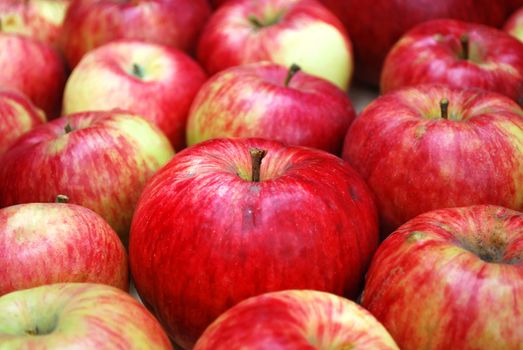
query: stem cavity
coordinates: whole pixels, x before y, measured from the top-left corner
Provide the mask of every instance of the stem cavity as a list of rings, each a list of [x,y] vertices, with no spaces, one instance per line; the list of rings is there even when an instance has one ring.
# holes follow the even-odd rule
[[[255,29],[259,29],[265,26],[264,25],[255,15],[252,14],[248,16],[248,18],[249,22],[257,28]]]
[[[68,203],[69,201],[69,197],[65,195],[61,194],[60,194],[58,195],[57,195],[55,199],[55,203]]]
[[[288,73],[284,82],[284,86],[287,87],[292,79],[295,75],[297,73],[301,70],[301,67],[298,65],[294,63],[289,67]]]
[[[448,108],[449,102],[447,98],[444,98],[440,100],[440,104],[441,118],[448,120]]]
[[[256,182],[260,182],[260,172],[262,160],[265,156],[267,152],[268,151],[256,148],[251,148],[249,152],[250,152],[252,163],[252,176],[251,181]]]
[[[64,128],[65,133],[68,134],[74,130],[70,123],[70,121],[68,121]]]

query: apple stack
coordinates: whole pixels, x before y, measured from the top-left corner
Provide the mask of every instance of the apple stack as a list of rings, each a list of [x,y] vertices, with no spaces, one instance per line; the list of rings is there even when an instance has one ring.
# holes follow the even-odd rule
[[[0,315],[0,349],[64,348],[93,349],[370,349],[523,349],[523,42],[523,0],[375,0],[371,2],[349,0],[0,0]],[[369,105],[348,97],[367,93]],[[130,296],[129,285],[135,285],[138,295]]]

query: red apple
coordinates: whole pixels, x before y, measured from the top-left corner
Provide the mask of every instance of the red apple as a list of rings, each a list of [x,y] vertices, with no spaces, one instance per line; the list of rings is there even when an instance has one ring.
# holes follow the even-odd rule
[[[0,276],[0,295],[17,290],[30,288],[42,285],[63,282],[89,282],[107,284],[127,291],[129,286],[127,260],[125,249],[116,233],[101,217],[89,209],[78,205],[62,203],[28,203],[0,209]],[[58,196],[59,202],[68,197]]]
[[[45,122],[46,120],[45,114],[39,109],[33,105],[29,99],[23,95],[13,90],[7,90],[0,88],[0,156],[21,136],[36,126]]]
[[[400,350],[384,328],[369,312],[353,302],[333,294],[310,290],[288,290],[264,294],[244,300],[224,313],[207,328],[196,344],[194,350],[220,350],[249,349],[253,350],[274,349],[358,349],[377,350],[381,349]]]
[[[520,41],[523,41],[523,7],[521,7],[521,8],[512,14],[506,22],[503,28],[503,30],[514,37]]]
[[[386,327],[401,349],[408,350],[429,349],[458,349],[462,350],[483,349],[520,349],[523,342],[523,264],[523,213],[496,206],[471,206],[467,207],[441,209],[422,214],[402,226],[381,244],[372,261],[361,302]]]
[[[369,1],[354,0],[321,0],[326,6],[342,20],[354,44],[354,50],[356,65],[356,78],[372,85],[378,85],[383,62],[387,53],[402,35],[416,25],[432,19],[443,18],[452,18],[460,20],[481,23],[493,26],[500,26],[503,22],[507,12],[506,5],[503,1],[493,0],[376,0]]]
[[[118,233],[125,242],[134,208],[144,184],[154,172],[173,157],[173,149],[164,134],[153,125],[142,118],[124,111],[115,110],[106,112],[89,112],[74,114],[62,117],[34,129],[23,136],[4,154],[0,171],[0,207],[23,203],[53,201],[57,194],[66,194],[72,203],[81,205],[91,209],[103,217]]]
[[[100,284],[84,283],[59,283],[18,291],[0,297],[0,343],[4,349],[66,349],[89,350],[95,349],[166,350],[172,349],[170,342],[155,318],[136,300],[126,293],[116,288]]]
[[[28,37],[15,34],[10,34],[0,33],[0,67],[2,67],[2,72],[0,75],[0,86],[3,88],[15,89],[26,95],[34,104],[43,110],[49,118],[59,115],[61,100],[66,78],[66,75],[64,63],[58,52],[48,45]]]
[[[63,29],[63,48],[69,64],[74,67],[85,53],[108,42],[120,39],[133,39],[171,46],[187,51],[194,50],[201,29],[209,17],[211,10],[207,0],[73,0],[64,20]]]
[[[206,79],[206,75],[199,65],[183,52],[169,47],[137,41],[117,41],[102,46],[88,53],[75,68],[67,82],[64,94],[63,110],[66,114],[84,111],[101,110],[110,110],[114,108],[121,108],[134,112],[155,123],[168,137],[175,149],[179,150],[185,146],[185,128],[190,106],[197,92]]]
[[[341,154],[343,139],[350,124],[355,117],[355,112],[347,95],[341,90],[330,82],[305,73],[297,73],[300,67],[293,65],[288,69],[279,65],[267,63],[257,63],[230,68],[213,76],[200,90],[192,106],[187,127],[187,143],[191,145],[209,139],[223,137],[258,137],[278,140],[286,143],[317,148],[336,154]]]
[[[236,0],[221,6],[211,17],[203,31],[198,46],[198,59],[211,74],[233,66],[262,61],[269,61],[287,66],[295,63],[301,66],[305,72],[327,79],[345,91],[349,87],[353,69],[352,47],[349,39],[342,25],[336,17],[315,0]]]
[[[495,204],[517,210],[523,210],[523,111],[515,102],[499,94],[477,89],[467,90],[438,85],[423,85],[404,89],[381,96],[367,107],[353,123],[346,136],[343,155],[363,177],[374,193],[385,234],[414,217],[431,209],[479,204]]]
[[[59,39],[64,17],[71,0],[27,0],[23,1],[17,0],[2,0],[0,3],[0,31],[27,35],[44,42],[58,49],[59,47]]]
[[[241,300],[266,292],[288,289],[315,289],[356,298],[367,264],[378,243],[377,220],[374,205],[368,188],[352,168],[339,158],[325,152],[308,148],[286,146],[276,141],[236,138],[207,141],[181,151],[149,181],[140,198],[132,223],[129,249],[131,270],[138,292],[142,299],[156,314],[174,341],[186,348],[191,347],[204,330],[215,318]]]
[[[381,92],[385,93],[406,86],[412,86],[427,83],[440,83],[459,88],[475,87],[493,91],[503,94],[523,103],[523,44],[503,31],[482,25],[452,20],[433,20],[419,25],[408,32],[398,41],[388,54],[384,64],[381,79]]]

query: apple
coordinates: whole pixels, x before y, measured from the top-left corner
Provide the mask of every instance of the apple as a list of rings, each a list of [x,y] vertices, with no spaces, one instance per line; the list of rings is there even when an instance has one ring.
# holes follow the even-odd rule
[[[187,143],[190,145],[213,138],[226,137],[258,137],[278,140],[285,143],[317,148],[340,155],[344,137],[350,124],[355,117],[355,112],[347,95],[335,85],[323,79],[304,73],[298,73],[299,66],[293,65],[289,68],[271,63],[256,63],[230,68],[215,75],[200,89],[192,105],[187,125]]]
[[[173,349],[168,338],[156,319],[133,297],[119,289],[106,285],[90,283],[58,283],[14,292],[0,297],[0,343],[3,349],[76,349],[80,350],[103,349],[127,349],[131,350],[164,349]]]
[[[120,110],[88,112],[67,115],[36,128],[21,137],[3,156],[0,171],[0,208],[23,203],[53,201],[57,194],[63,194],[69,197],[71,203],[85,206],[102,216],[120,236],[125,243],[134,208],[145,182],[162,166],[170,160],[174,153],[169,141],[162,132],[149,122],[139,116]]]
[[[271,349],[377,349],[399,350],[393,339],[379,322],[367,311],[354,302],[332,294],[313,290],[287,290],[267,293],[244,300],[225,312],[208,327],[195,345],[195,350]]]
[[[45,123],[46,119],[45,114],[30,101],[27,97],[14,90],[4,89],[0,88],[0,156],[22,135],[38,125]]]
[[[456,208],[443,208],[420,215],[404,224],[381,244],[373,258],[366,282],[361,302],[388,330],[401,349],[408,350],[429,349],[519,349],[523,343],[523,307],[521,303],[523,296],[523,213],[492,205],[479,205]]]
[[[64,21],[62,38],[65,55],[71,67],[75,67],[84,54],[93,49],[106,43],[119,39],[132,39],[156,43],[175,47],[185,51],[194,51],[200,31],[210,15],[211,7],[206,0],[74,0],[68,10]]]
[[[31,288],[41,285],[64,282],[89,282],[107,284],[127,291],[129,287],[127,260],[125,249],[116,233],[100,216],[89,209],[78,205],[63,203],[69,199],[65,196],[57,196],[57,203],[31,203],[12,206],[0,209],[0,273],[3,277],[0,281],[0,296],[16,290]]]
[[[19,91],[28,97],[34,104],[45,112],[48,118],[52,118],[59,115],[62,96],[66,78],[65,66],[60,54],[50,46],[29,37],[16,34],[8,34],[0,32],[0,65],[2,68],[2,74],[0,74],[0,86],[3,88],[14,89]]]
[[[350,127],[345,139],[343,156],[361,175],[374,193],[384,234],[389,233],[413,217],[433,209],[480,204],[493,204],[523,211],[523,155],[521,146],[523,141],[523,110],[509,98],[499,94],[479,89],[459,89],[442,85],[421,85],[406,88],[383,95],[368,105]]]
[[[104,45],[86,54],[73,71],[66,84],[63,102],[63,112],[66,114],[84,111],[105,110],[120,108],[134,112],[155,123],[167,136],[176,150],[184,148],[186,122],[192,100],[207,77],[201,67],[191,58],[183,52],[170,47],[136,41],[116,41]]]
[[[226,3],[214,12],[201,34],[197,53],[198,59],[207,71],[212,74],[233,66],[262,61],[268,61],[287,66],[296,63],[306,72],[329,80],[343,90],[347,90],[351,79],[353,68],[352,46],[348,36],[339,20],[316,0],[241,0]]]
[[[387,56],[383,68],[381,79],[381,92],[386,93],[407,86],[412,86],[427,83],[441,83],[460,88],[476,87],[501,93],[523,104],[523,43],[500,30],[482,25],[445,19],[429,21],[417,26],[407,33],[396,43]]]
[[[205,141],[180,152],[148,182],[142,193],[132,222],[129,247],[130,265],[136,288],[145,305],[153,310],[173,340],[184,348],[192,347],[205,328],[224,311],[246,298],[267,292],[288,289],[314,289],[354,298],[358,295],[367,264],[378,243],[377,219],[372,196],[364,182],[346,162],[324,151],[295,146],[287,146],[279,142],[261,139],[237,138]]]
[[[44,42],[58,49],[60,48],[59,39],[64,17],[71,0],[27,0],[23,1],[17,0],[2,0],[0,3],[0,31],[27,35]]]
[[[500,26],[504,22],[507,11],[507,6],[504,1],[480,0],[382,0],[363,1],[359,0],[321,0],[327,7],[341,19],[354,45],[354,50],[357,79],[374,86],[378,86],[382,65],[386,55],[391,48],[402,35],[416,25],[433,19],[444,18],[452,18],[460,20],[485,24],[491,26]]]
[[[503,30],[514,37],[520,41],[523,41],[523,7],[521,7],[511,15],[504,25]]]

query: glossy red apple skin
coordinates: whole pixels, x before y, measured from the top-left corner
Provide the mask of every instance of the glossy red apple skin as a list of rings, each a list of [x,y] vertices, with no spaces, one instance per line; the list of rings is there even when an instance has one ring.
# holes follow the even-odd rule
[[[48,45],[25,36],[14,34],[0,33],[0,65],[2,68],[2,74],[0,74],[0,84],[1,88],[15,89],[27,96],[35,105],[43,110],[48,118],[52,118],[59,115],[62,96],[66,78],[66,74],[64,62],[58,52]]]
[[[421,24],[405,34],[395,45],[388,54],[384,64],[381,79],[381,92],[385,93],[407,86],[413,86],[426,83],[438,83],[445,84],[458,88],[480,88],[500,93],[523,103],[523,44],[514,38],[500,30],[482,25],[452,20],[435,20]],[[468,59],[463,58],[464,51],[460,42],[460,38],[465,35],[469,37]]]
[[[70,66],[74,67],[85,53],[101,45],[119,39],[129,39],[145,41],[174,47],[186,51],[194,50],[200,31],[210,15],[211,9],[206,0],[101,0],[74,0],[69,9],[64,20],[62,40],[64,53]]]
[[[315,289],[356,298],[368,262],[378,242],[377,221],[373,200],[367,187],[353,169],[339,158],[322,151],[306,148],[286,146],[276,141],[237,138],[209,140],[184,150],[154,176],[143,191],[133,219],[129,248],[131,271],[140,297],[156,314],[173,340],[185,348],[192,347],[205,328],[224,311],[243,299],[266,292],[288,289]],[[251,182],[251,148],[264,149],[268,152],[261,165],[261,182]]]
[[[516,38],[520,41],[523,41],[523,7],[521,7],[510,16],[505,23],[503,29],[506,32]]]
[[[0,88],[0,156],[21,136],[36,126],[46,122],[45,114],[39,109],[26,97],[22,94],[14,90],[9,90]]]
[[[295,74],[286,87],[285,83],[289,69],[280,65],[264,63],[258,63],[230,68],[213,76],[200,90],[192,105],[187,127],[187,140],[189,145],[213,138],[226,137],[256,137],[272,139],[289,144],[316,148],[340,155],[344,137],[350,124],[356,116],[351,101],[345,93],[330,82],[302,72]]]
[[[241,302],[224,313],[209,326],[195,345],[195,350],[219,350],[250,349],[254,350],[271,349],[351,349],[400,350],[384,328],[369,312],[353,302],[333,294],[310,290],[287,290],[259,295]]]
[[[480,0],[441,0],[437,1],[427,0],[373,0],[371,5],[367,1],[355,0],[320,0],[343,21],[354,46],[356,78],[368,84],[375,86],[379,85],[381,69],[387,53],[401,36],[416,25],[429,20],[440,18],[452,18],[465,21],[480,23],[492,26],[501,26],[506,17],[506,5],[502,1]]]
[[[188,113],[194,97],[207,78],[202,68],[190,57],[182,51],[166,46],[136,41],[116,41],[104,45],[86,54],[72,72],[66,84],[63,103],[63,110],[65,114],[87,111],[120,108],[137,113],[155,124],[166,134],[175,149],[179,150],[185,146],[185,132]],[[143,76],[133,75],[133,63],[139,66]]]
[[[0,275],[4,277],[0,281],[0,295],[17,290],[35,287],[47,284],[69,282],[87,282],[107,284],[127,291],[129,286],[127,259],[125,249],[115,231],[98,215],[89,209],[77,205],[62,203],[28,203],[0,209]]]
[[[343,90],[347,90],[351,81],[353,70],[352,44],[340,21],[316,0],[237,0],[228,2],[215,11],[203,30],[198,44],[197,57],[207,71],[212,74],[237,65],[266,61],[288,66],[294,63],[300,65],[305,72],[331,81]],[[252,15],[265,25],[260,28],[251,22]]]
[[[171,350],[172,346],[168,338],[158,322],[142,304],[124,291],[110,286],[92,283],[57,283],[14,292],[0,297],[0,342],[5,349],[40,349],[44,350],[61,349],[75,349],[80,350],[103,349],[153,350]]]
[[[115,110],[106,112],[87,112],[64,116],[34,129],[23,136],[3,155],[0,170],[0,207],[33,202],[53,202],[57,194],[63,194],[69,197],[71,203],[87,207],[102,216],[125,242],[127,236],[134,208],[144,184],[159,168],[170,160],[174,153],[170,143],[162,132],[149,122],[139,116],[123,111]],[[74,130],[66,134],[65,128],[68,123]]]
[[[521,149],[523,138],[523,111],[514,101],[502,95],[481,90],[462,90],[439,85],[424,85],[403,89],[381,96],[369,105],[351,125],[345,139],[343,157],[360,173],[375,195],[384,234],[389,233],[410,219],[422,213],[433,209],[478,204],[494,204],[517,210],[523,210],[523,156]],[[440,102],[444,98],[448,99],[449,120],[441,118]]]
[[[60,34],[64,17],[71,0],[29,0],[25,1],[13,0],[3,0],[0,4],[0,23],[1,21],[0,31],[5,32],[27,35],[41,41],[58,49],[60,48],[59,39],[60,41]]]
[[[523,307],[521,303],[523,296],[523,213],[496,206],[471,206],[467,207],[441,209],[422,214],[402,226],[382,243],[373,258],[370,270],[367,274],[362,303],[388,330],[401,348],[406,350],[423,349],[519,349],[523,341]]]

